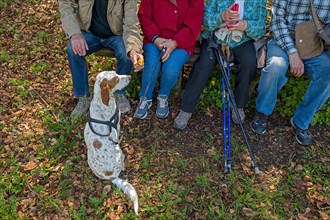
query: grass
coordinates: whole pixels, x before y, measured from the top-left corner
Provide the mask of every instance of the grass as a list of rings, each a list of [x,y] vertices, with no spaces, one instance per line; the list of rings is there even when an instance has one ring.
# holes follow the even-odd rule
[[[0,70],[2,77],[0,84],[1,101],[0,108],[0,218],[5,220],[30,219],[189,219],[297,219],[299,215],[311,219],[321,219],[321,212],[330,215],[330,210],[327,202],[330,195],[328,148],[317,144],[311,147],[299,149],[297,154],[287,155],[288,161],[281,166],[267,167],[260,176],[255,176],[247,164],[248,152],[240,139],[232,138],[232,145],[234,160],[232,173],[228,175],[223,174],[222,136],[220,132],[208,129],[191,133],[179,132],[171,133],[168,124],[157,121],[132,125],[130,117],[124,120],[122,147],[126,154],[127,170],[122,172],[122,177],[128,179],[136,188],[139,194],[140,210],[139,216],[135,216],[129,199],[108,181],[103,181],[96,178],[88,167],[83,132],[86,119],[65,117],[74,101],[72,97],[72,86],[65,53],[66,42],[64,34],[61,30],[56,1],[25,1],[18,8],[17,1],[0,1],[1,14],[6,13],[0,25]],[[199,111],[205,111],[212,103],[221,108],[221,90],[217,73],[211,79],[198,106]],[[112,69],[115,64],[113,59],[88,56],[91,76],[102,70]],[[128,89],[129,96],[133,99],[138,97],[141,74],[134,74]],[[294,84],[279,96],[288,107],[295,101],[289,98],[290,91],[299,93]],[[329,120],[328,113],[316,115],[316,120],[325,121]],[[16,15],[14,24],[9,15]],[[325,134],[330,138],[330,131]],[[46,18],[53,15],[51,20]]]

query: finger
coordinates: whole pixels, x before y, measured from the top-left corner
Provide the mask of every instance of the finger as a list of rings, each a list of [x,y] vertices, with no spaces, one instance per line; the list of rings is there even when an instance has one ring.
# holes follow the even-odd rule
[[[166,52],[162,58],[162,62],[164,62],[169,58],[169,54]]]

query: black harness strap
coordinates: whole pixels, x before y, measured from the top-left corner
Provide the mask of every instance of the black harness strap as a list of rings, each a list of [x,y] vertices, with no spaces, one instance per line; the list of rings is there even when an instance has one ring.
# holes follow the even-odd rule
[[[117,126],[119,119],[119,111],[117,105],[114,114],[109,121],[103,121],[95,119],[90,117],[90,115],[89,113],[88,122],[89,126],[93,133],[99,136],[104,137],[109,136],[111,134],[112,128],[116,130],[118,129]],[[100,134],[96,132],[92,125],[92,123],[94,123],[106,125],[109,127],[109,133],[105,134]],[[117,144],[119,143],[112,140],[110,140]]]

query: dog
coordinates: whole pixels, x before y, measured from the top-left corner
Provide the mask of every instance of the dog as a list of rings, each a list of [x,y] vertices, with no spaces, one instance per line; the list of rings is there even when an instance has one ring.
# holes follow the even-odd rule
[[[103,71],[96,76],[96,80],[94,86],[94,92],[90,107],[90,111],[88,121],[85,126],[84,133],[84,139],[87,146],[87,153],[88,165],[96,176],[102,179],[110,180],[126,194],[132,200],[135,213],[138,214],[138,198],[135,188],[126,180],[120,179],[119,176],[120,172],[124,169],[124,162],[125,156],[122,151],[119,144],[120,122],[120,112],[117,106],[114,96],[114,92],[127,86],[131,78],[129,75],[119,75],[114,71]]]

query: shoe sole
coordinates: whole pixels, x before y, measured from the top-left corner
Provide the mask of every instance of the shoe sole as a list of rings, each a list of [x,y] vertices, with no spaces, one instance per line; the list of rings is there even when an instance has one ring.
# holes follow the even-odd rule
[[[150,104],[148,104],[148,108],[147,109],[146,114],[141,117],[136,115],[136,112],[134,115],[135,118],[140,119],[145,119],[147,117],[148,113],[147,111],[152,107],[152,103]]]
[[[148,113],[147,113],[141,117],[136,115],[134,115],[135,118],[140,119],[145,119],[147,117]]]
[[[163,119],[167,117],[169,115],[169,111],[168,110],[167,114],[163,115],[159,115],[156,111],[156,116],[159,118]]]
[[[187,126],[187,124],[183,126],[180,126],[175,123],[173,124],[173,128],[180,130],[184,130]]]

